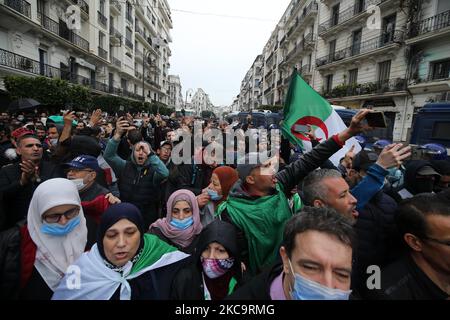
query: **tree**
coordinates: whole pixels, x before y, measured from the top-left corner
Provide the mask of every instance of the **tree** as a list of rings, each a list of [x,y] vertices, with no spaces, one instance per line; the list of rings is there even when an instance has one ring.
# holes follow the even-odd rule
[[[4,80],[5,86],[9,94],[12,99],[27,98],[31,98],[37,100],[43,105],[59,107],[64,108],[68,102],[69,103],[82,109],[88,109],[92,107],[92,99],[91,94],[88,88],[78,85],[73,85],[64,80],[58,79],[52,79],[40,76],[35,78],[16,76],[6,76]]]

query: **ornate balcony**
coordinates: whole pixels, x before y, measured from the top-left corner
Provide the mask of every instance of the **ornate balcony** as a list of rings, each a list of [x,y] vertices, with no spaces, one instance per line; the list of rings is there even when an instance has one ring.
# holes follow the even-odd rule
[[[305,29],[308,25],[309,22],[314,19],[318,12],[318,3],[314,1],[315,2],[311,2],[308,6],[304,8],[302,13],[301,16],[296,19],[294,23],[289,30],[287,34],[287,38],[291,38],[289,39],[295,38],[301,34]]]
[[[31,19],[31,4],[26,1],[22,0],[5,0],[4,4],[14,10]]]
[[[122,41],[122,39],[123,35],[116,29],[111,25],[110,26],[110,42],[115,45],[119,45]]]
[[[342,11],[336,16],[330,18],[330,19],[319,25],[319,37],[325,38],[344,30],[349,26],[366,21],[365,19],[371,15],[371,12],[367,11],[367,8],[372,5],[378,5],[388,0],[366,0],[361,8],[357,2],[355,4]]]
[[[120,15],[122,10],[120,2],[117,0],[110,0],[110,9],[111,13],[115,13],[116,15]]]
[[[386,95],[387,93],[391,93],[402,92],[406,90],[407,83],[405,79],[401,78],[396,78],[398,79],[385,80],[360,84],[342,84],[335,87],[331,90],[322,92],[322,95],[327,98],[339,98],[359,96],[376,95]],[[359,99],[363,99],[366,97],[358,98]]]
[[[107,17],[103,15],[104,14],[99,11],[97,11],[98,15],[98,20],[101,25],[105,27],[107,26]]]
[[[408,31],[407,39],[405,44],[411,44],[416,43],[422,41],[430,40],[434,40],[439,37],[447,36],[448,37],[450,33],[450,10],[423,20],[417,23],[413,23]]]
[[[361,42],[355,43],[351,46],[334,52],[322,57],[316,59],[316,66],[318,70],[324,69],[326,67],[331,64],[335,65],[338,64],[350,62],[356,59],[377,53],[378,54],[384,54],[388,50],[397,48],[402,42],[405,34],[400,30],[389,33],[384,33],[380,36]]]
[[[26,57],[0,48],[0,65],[6,67],[20,71],[31,73],[35,75],[40,75],[51,78],[61,78],[61,73],[60,69]]]
[[[98,55],[102,58],[106,60],[107,60],[107,57],[108,55],[106,50],[99,46],[98,49]]]

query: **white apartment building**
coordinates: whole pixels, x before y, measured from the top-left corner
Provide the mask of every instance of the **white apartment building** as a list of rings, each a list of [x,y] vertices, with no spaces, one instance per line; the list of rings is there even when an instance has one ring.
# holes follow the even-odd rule
[[[200,116],[202,111],[210,111],[214,112],[214,107],[210,100],[209,96],[203,89],[199,88],[198,88],[191,100],[191,108],[195,110],[196,115]]]
[[[237,95],[234,99],[233,97],[233,102],[230,107],[230,112],[237,112],[241,110],[240,103],[240,95]]]
[[[408,91],[412,94],[411,101],[411,106],[415,109],[422,107],[426,102],[450,101],[450,1],[446,0],[434,0],[430,1],[423,1],[419,11],[414,14],[412,18],[412,22],[407,30],[405,43],[409,50],[409,54]],[[433,131],[433,136],[450,136],[450,129],[446,123],[442,122],[436,124],[434,128],[429,128]]]
[[[404,43],[407,18],[407,10],[400,9],[400,0],[352,0],[330,1],[319,2],[319,19],[318,38],[315,63],[316,71],[312,86],[333,104],[354,108],[371,108],[383,111],[394,125],[394,140],[406,140],[406,134],[402,137],[403,126],[411,127],[413,110],[410,105],[406,86],[407,66]],[[372,8],[377,11],[372,17]],[[402,118],[409,119],[407,124]]]
[[[255,109],[262,104],[262,82],[263,64],[262,55],[258,55],[251,67],[248,71],[244,79],[241,84],[241,93],[240,98],[241,100],[240,105],[242,106],[242,110],[247,110]]]
[[[277,26],[271,35],[263,50],[262,56],[263,56],[264,67],[263,72],[263,86],[262,105],[271,105],[275,104],[278,98],[276,87],[278,64],[278,50],[279,46],[278,37],[279,27]]]
[[[167,0],[121,1],[111,0],[88,1],[84,0],[0,0],[0,78],[10,74],[29,76],[36,76],[40,75],[52,78],[58,78],[89,87],[94,93],[118,95],[141,101],[157,101],[168,104],[168,74],[170,49],[168,45],[171,41],[170,32],[172,25],[169,6]],[[143,60],[147,61],[144,68]]]
[[[371,108],[384,111],[393,127],[393,141],[407,141],[415,112],[427,102],[443,100],[449,100],[450,56],[450,0],[422,0],[412,1],[388,0],[292,0],[263,49],[264,71],[262,104],[281,105],[285,98],[293,69],[296,68],[304,80],[333,104],[354,108]],[[244,98],[246,87],[242,85],[240,95],[241,109],[248,99]]]
[[[182,87],[180,77],[177,75],[169,75],[169,101],[168,105],[171,107],[175,107],[177,109],[181,109],[184,105],[182,93]]]

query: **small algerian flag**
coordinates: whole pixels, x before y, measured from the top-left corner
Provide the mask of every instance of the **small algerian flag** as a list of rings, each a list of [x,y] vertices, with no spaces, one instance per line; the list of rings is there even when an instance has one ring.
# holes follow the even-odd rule
[[[284,137],[289,139],[294,145],[298,145],[306,152],[312,149],[310,140],[305,133],[299,132],[298,128],[302,128],[302,126],[310,125],[315,129],[315,133],[319,140],[323,141],[344,130],[346,126],[340,117],[331,106],[329,102],[321,96],[303,80],[295,69],[292,77],[284,107],[284,120],[281,129]],[[360,145],[354,137],[346,141],[346,145],[329,159],[337,166],[339,161],[352,146],[355,145],[354,153],[358,153],[361,149]]]

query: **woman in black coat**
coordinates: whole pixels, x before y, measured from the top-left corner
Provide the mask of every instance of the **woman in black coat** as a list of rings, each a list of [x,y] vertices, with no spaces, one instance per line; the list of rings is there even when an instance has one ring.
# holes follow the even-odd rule
[[[191,263],[178,271],[172,284],[171,299],[180,300],[221,300],[233,292],[242,282],[242,276],[241,263],[237,250],[237,234],[234,226],[226,222],[219,220],[214,220],[203,229],[200,235]]]

